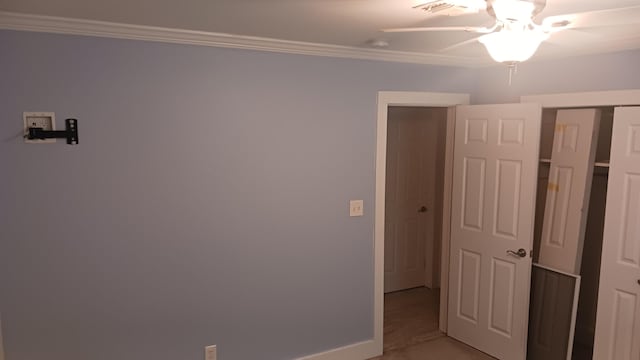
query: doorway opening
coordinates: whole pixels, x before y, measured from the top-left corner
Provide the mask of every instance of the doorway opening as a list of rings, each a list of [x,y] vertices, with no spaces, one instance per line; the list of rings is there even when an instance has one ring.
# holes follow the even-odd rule
[[[400,349],[444,336],[439,327],[440,302],[440,276],[443,223],[444,175],[448,108],[441,107],[388,106],[387,123],[385,208],[384,285],[384,352]]]
[[[388,331],[384,334],[383,327],[385,322],[384,317],[385,269],[384,265],[385,251],[385,225],[387,165],[387,128],[389,108],[394,107],[432,107],[447,108],[445,150],[444,159],[444,175],[443,208],[442,244],[441,251],[434,256],[441,261],[439,269],[441,275],[431,274],[431,279],[435,278],[435,284],[440,286],[438,313],[438,327],[443,333],[447,331],[449,259],[449,229],[451,186],[454,113],[456,105],[468,104],[470,100],[469,94],[444,93],[383,91],[378,93],[377,129],[376,142],[376,181],[375,204],[374,255],[374,339],[357,348],[364,354],[364,358],[381,355],[383,351],[383,338],[389,335]]]

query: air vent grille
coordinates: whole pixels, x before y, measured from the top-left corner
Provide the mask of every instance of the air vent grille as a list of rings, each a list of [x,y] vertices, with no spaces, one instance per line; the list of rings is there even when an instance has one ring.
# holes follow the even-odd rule
[[[455,6],[455,5],[446,2],[440,1],[432,1],[430,2],[424,3],[414,6],[414,8],[422,9],[423,10],[431,13],[435,13],[437,12],[446,10],[451,8]]]
[[[470,13],[476,13],[479,9],[483,9],[485,5],[485,2],[481,0],[464,1],[458,0],[450,0],[446,1],[438,0],[427,1],[421,0],[423,1],[415,1],[414,8],[423,10],[431,14],[435,14],[437,13],[452,16]]]

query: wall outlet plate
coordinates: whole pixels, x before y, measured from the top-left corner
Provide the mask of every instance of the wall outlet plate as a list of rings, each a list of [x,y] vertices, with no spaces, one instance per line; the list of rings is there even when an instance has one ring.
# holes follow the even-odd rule
[[[363,216],[363,200],[350,200],[350,216],[352,217],[359,216]]]
[[[205,360],[217,360],[217,346],[215,345],[205,346]]]
[[[23,112],[23,118],[24,128],[23,128],[25,137],[24,139],[26,143],[55,143],[57,139],[35,139],[31,140],[26,137],[29,131],[29,127],[39,127],[44,129],[42,130],[55,130],[55,113],[51,112]]]

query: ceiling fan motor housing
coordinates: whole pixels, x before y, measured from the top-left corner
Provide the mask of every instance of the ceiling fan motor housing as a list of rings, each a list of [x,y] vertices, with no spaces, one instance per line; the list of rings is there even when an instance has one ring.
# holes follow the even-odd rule
[[[546,0],[487,0],[487,12],[498,20],[504,23],[527,22],[531,21],[531,19],[542,11],[546,4]]]

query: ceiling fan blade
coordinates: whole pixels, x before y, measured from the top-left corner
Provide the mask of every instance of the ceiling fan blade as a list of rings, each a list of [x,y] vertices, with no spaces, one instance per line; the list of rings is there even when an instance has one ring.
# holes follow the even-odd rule
[[[452,45],[438,50],[438,52],[442,52],[441,53],[450,51],[471,44],[475,42],[478,42],[478,39],[483,35],[481,35],[472,38]]]
[[[457,26],[453,27],[418,27],[398,28],[386,29],[380,30],[386,33],[412,32],[427,32],[450,31],[462,31],[480,33],[487,33],[492,32],[495,28],[476,27],[472,27]]]
[[[541,26],[547,31],[555,31],[565,29],[571,29],[596,27],[616,26],[634,24],[640,24],[640,5],[628,7],[598,10],[580,13],[551,16],[543,19]]]

